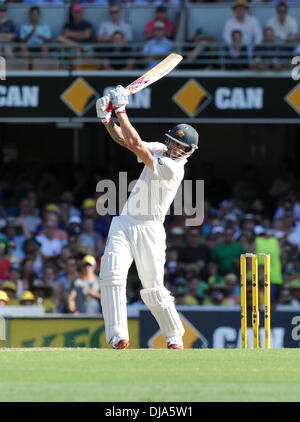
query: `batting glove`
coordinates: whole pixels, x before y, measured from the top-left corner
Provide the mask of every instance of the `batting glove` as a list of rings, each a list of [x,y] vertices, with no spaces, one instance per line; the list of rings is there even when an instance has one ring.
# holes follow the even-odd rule
[[[99,98],[96,103],[96,105],[97,117],[100,118],[103,124],[108,124],[112,119],[113,104],[109,96],[106,96]]]
[[[124,112],[127,104],[128,104],[128,95],[125,88],[123,86],[119,85],[115,88],[115,89],[110,91],[109,93],[111,100],[112,98],[112,103],[115,110],[115,112]]]

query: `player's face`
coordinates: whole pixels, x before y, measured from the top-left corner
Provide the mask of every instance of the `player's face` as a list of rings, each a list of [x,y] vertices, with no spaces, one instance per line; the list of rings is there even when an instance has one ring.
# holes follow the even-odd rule
[[[183,158],[184,155],[188,152],[189,148],[174,141],[170,140],[168,143],[168,153],[170,158],[174,159],[179,158]]]

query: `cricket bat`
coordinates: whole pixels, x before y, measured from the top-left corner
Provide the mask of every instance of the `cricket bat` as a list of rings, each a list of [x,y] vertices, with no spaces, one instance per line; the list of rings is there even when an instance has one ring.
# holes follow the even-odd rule
[[[128,95],[134,94],[152,84],[163,77],[176,67],[183,58],[182,56],[176,53],[171,53],[164,59],[154,67],[152,68],[143,75],[133,82],[127,86],[126,85],[126,90]]]
[[[183,58],[180,54],[172,53],[169,55],[154,67],[152,68],[139,78],[131,83],[126,88],[128,95],[133,94],[145,88],[163,77],[176,67]]]

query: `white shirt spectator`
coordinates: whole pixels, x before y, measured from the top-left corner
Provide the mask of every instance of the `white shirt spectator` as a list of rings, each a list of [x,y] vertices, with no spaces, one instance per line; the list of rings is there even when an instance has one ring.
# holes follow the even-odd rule
[[[62,246],[66,243],[56,238],[50,239],[45,236],[46,235],[41,235],[36,237],[36,238],[41,244],[41,251],[43,255],[48,257],[57,255],[61,254],[61,252]]]
[[[273,17],[273,18],[269,19],[267,23],[267,27],[271,27],[272,28],[277,39],[281,40],[282,41],[286,41],[292,33],[293,34],[297,34],[298,32],[298,25],[297,20],[290,16],[286,16],[284,23],[285,24],[280,23],[277,16]]]
[[[252,16],[246,15],[244,21],[242,22],[238,20],[234,17],[228,19],[225,23],[223,33],[223,37],[224,41],[228,44],[232,44],[231,33],[235,30],[239,30],[242,34],[243,44],[249,45],[250,44],[258,44],[262,42],[262,30],[260,25],[256,17]]]
[[[117,31],[118,31],[122,32],[124,36],[127,41],[132,41],[133,37],[132,29],[130,25],[124,21],[121,20],[119,23],[115,23],[111,21],[104,21],[100,24],[99,28],[98,33],[97,32],[98,37],[105,36],[111,36]]]

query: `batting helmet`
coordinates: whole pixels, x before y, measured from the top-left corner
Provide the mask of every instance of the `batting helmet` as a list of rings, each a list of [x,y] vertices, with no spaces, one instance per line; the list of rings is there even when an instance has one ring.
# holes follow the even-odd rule
[[[167,138],[179,144],[180,144],[190,148],[189,149],[186,155],[188,156],[192,154],[198,147],[199,135],[197,131],[191,126],[188,124],[178,124],[166,133]]]

